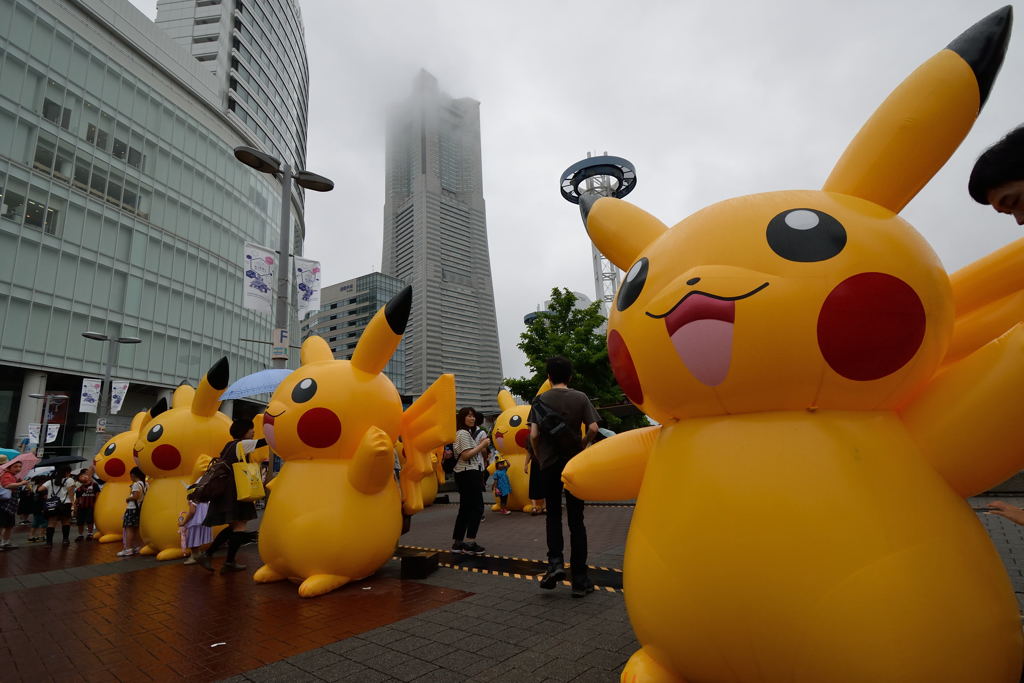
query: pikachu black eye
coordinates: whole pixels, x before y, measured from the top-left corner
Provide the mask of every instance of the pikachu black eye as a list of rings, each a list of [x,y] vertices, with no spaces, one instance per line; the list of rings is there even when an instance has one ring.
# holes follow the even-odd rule
[[[616,301],[617,308],[621,311],[625,310],[635,302],[639,296],[645,284],[648,272],[648,258],[640,258],[630,269],[626,275],[625,279],[619,290]]]
[[[147,438],[148,441],[153,442],[161,438],[164,432],[163,426],[158,424],[154,426],[148,431]]]
[[[103,453],[108,456],[113,454],[116,449],[116,443],[111,443],[104,449]]]
[[[307,378],[298,383],[293,390],[291,396],[294,403],[303,403],[308,401],[316,394],[317,388],[316,382],[311,378]]]
[[[520,415],[515,415],[510,418],[509,423],[511,427],[518,427],[522,423],[522,419]]]
[[[786,260],[797,262],[815,262],[827,260],[839,254],[847,243],[847,234],[841,223],[833,217],[823,212],[812,209],[801,208],[784,211],[773,218],[768,224],[766,234],[769,245],[774,252]]]

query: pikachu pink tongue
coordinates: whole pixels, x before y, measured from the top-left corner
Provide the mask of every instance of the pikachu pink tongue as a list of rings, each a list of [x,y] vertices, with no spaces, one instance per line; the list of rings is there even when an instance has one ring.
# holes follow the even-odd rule
[[[701,382],[709,386],[716,386],[725,380],[730,366],[735,315],[735,302],[697,293],[687,297],[665,318],[666,329],[677,353],[692,375]]]
[[[705,319],[688,323],[672,334],[671,339],[678,354],[690,372],[701,382],[709,386],[716,386],[726,379],[730,365],[734,323],[710,319]]]

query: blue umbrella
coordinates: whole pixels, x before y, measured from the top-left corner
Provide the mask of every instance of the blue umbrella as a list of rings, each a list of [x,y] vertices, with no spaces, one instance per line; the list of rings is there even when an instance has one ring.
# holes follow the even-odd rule
[[[273,392],[277,387],[292,371],[288,369],[275,369],[263,370],[239,379],[225,390],[220,397],[222,401]]]

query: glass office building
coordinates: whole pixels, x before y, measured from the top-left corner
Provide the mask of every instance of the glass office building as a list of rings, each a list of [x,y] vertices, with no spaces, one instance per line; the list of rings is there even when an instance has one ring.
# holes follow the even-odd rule
[[[401,279],[375,272],[340,283],[321,288],[321,306],[318,312],[310,315],[304,324],[304,336],[317,335],[326,339],[336,359],[350,360],[360,337],[374,315],[406,286]],[[404,338],[384,369],[384,374],[394,383],[400,394],[406,395],[405,370],[405,343]]]
[[[228,356],[233,379],[267,367],[271,317],[242,309],[242,248],[245,241],[276,248],[280,210],[280,183],[237,162],[231,152],[236,145],[267,146],[228,106],[226,74],[218,76],[125,0],[0,0],[0,403],[0,446],[16,445],[42,412],[42,401],[28,394],[57,392],[68,395],[66,421],[53,451],[92,455],[94,417],[78,413],[82,377],[103,377],[110,343],[83,339],[82,331],[142,339],[142,344],[118,345],[112,377],[132,382],[120,421],[149,406],[157,396],[184,381],[194,383],[218,357]],[[292,196],[296,252],[301,253],[303,219],[300,198]],[[288,148],[305,141],[304,116],[302,133],[281,138]],[[305,74],[304,49],[295,70]]]

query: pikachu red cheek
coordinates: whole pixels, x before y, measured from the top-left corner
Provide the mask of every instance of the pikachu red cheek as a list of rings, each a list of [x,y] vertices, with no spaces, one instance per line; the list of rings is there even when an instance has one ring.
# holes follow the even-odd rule
[[[166,471],[174,470],[180,466],[182,459],[181,455],[178,449],[172,445],[168,444],[163,444],[158,446],[153,450],[152,457],[153,465],[159,469]]]
[[[845,279],[829,293],[819,313],[817,334],[819,347],[825,360],[834,371],[845,378],[857,381],[876,380],[896,372],[913,358],[922,344],[926,326],[925,310],[920,298],[909,285],[899,278],[884,273],[862,273]]]
[[[102,467],[103,471],[108,479],[120,477],[124,475],[126,470],[125,464],[120,459],[112,459],[104,463]]]
[[[326,448],[337,442],[340,438],[342,429],[340,420],[334,412],[326,408],[320,407],[308,410],[299,418],[296,430],[300,440],[308,446],[316,448]]]
[[[629,400],[637,405],[643,404],[644,395],[636,369],[630,352],[622,336],[618,331],[613,329],[608,336],[608,346],[609,358],[615,378]]]

